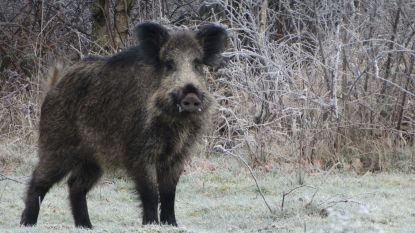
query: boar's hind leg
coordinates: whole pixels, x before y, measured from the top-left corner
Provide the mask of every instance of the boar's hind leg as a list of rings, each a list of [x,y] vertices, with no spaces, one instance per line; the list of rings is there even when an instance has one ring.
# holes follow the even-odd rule
[[[175,198],[176,188],[182,169],[182,164],[177,164],[173,166],[159,166],[157,170],[158,181],[158,185],[161,205],[160,220],[161,223],[170,225],[177,226],[177,222],[176,222],[174,206],[175,202]]]
[[[94,161],[84,161],[79,164],[72,170],[71,175],[68,180],[68,184],[70,192],[70,201],[72,212],[74,219],[76,228],[77,227],[93,228],[90,221],[87,206],[86,195],[88,192],[99,179],[101,177],[102,173],[101,167]]]
[[[46,194],[53,185],[60,180],[69,172],[70,168],[66,167],[60,165],[60,161],[56,160],[53,161],[49,160],[48,161],[40,160],[36,168],[33,173],[31,180],[28,187],[27,194],[25,202],[25,208],[22,214],[20,224],[26,226],[31,226],[36,224],[39,212],[40,204],[44,198]]]

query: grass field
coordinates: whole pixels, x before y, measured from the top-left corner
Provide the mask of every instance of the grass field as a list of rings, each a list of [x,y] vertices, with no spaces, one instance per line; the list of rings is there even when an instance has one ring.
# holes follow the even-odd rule
[[[179,184],[176,205],[179,228],[160,226],[141,226],[140,208],[131,182],[126,178],[118,174],[106,175],[88,196],[90,217],[95,229],[91,231],[74,228],[67,198],[67,188],[64,182],[59,183],[48,194],[42,204],[38,225],[32,229],[19,227],[20,216],[23,206],[25,186],[36,158],[30,154],[26,160],[21,155],[15,155],[20,158],[22,165],[12,169],[6,166],[0,167],[4,172],[0,182],[0,232],[415,232],[415,176],[406,174],[367,174],[362,176],[334,171],[328,175],[323,172],[306,175],[302,186],[298,185],[295,173],[290,174],[279,171],[265,173],[255,172],[258,182],[274,213],[270,213],[260,195],[251,176],[239,162],[230,157],[217,157],[209,160],[196,158],[188,164]],[[11,163],[13,159],[12,153],[30,153],[13,148],[6,150],[3,146],[2,154],[10,159],[6,161],[4,156],[1,161]],[[287,193],[284,198],[282,210],[283,193]]]

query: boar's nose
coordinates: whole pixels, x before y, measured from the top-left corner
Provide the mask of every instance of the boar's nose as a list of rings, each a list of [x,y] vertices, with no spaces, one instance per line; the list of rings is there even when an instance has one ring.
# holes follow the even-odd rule
[[[182,111],[186,111],[191,112],[201,111],[201,101],[198,96],[194,93],[187,93],[181,101],[180,104]]]

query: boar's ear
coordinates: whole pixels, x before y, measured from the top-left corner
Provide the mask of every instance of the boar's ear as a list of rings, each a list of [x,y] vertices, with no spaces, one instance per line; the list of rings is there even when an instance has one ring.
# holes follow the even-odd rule
[[[203,49],[203,63],[210,66],[215,67],[221,66],[224,60],[221,54],[225,49],[227,45],[228,37],[226,30],[223,27],[212,24],[210,24],[201,27],[197,33],[196,37]]]
[[[137,25],[139,26],[135,27],[135,32],[139,43],[143,53],[143,56],[148,59],[157,59],[154,61],[158,61],[160,57],[160,50],[162,46],[166,43],[169,38],[169,34],[166,28],[156,23],[148,22]]]

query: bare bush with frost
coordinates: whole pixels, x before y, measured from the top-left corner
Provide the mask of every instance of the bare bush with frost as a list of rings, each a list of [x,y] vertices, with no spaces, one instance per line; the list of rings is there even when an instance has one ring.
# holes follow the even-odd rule
[[[365,172],[396,168],[407,171],[414,170],[415,98],[414,66],[415,60],[415,28],[413,3],[409,0],[344,1],[315,1],[305,2],[297,0],[260,1],[246,0],[220,0],[216,1],[156,1],[149,5],[141,3],[133,5],[129,13],[129,30],[140,21],[150,19],[181,27],[194,27],[208,21],[226,24],[231,35],[229,50],[226,55],[229,59],[228,65],[207,81],[215,91],[218,104],[216,127],[206,139],[207,145],[205,150],[209,155],[217,145],[248,158],[252,167],[267,171],[280,167],[316,170],[329,169],[334,165],[354,170],[361,175]],[[0,69],[0,101],[1,112],[0,133],[2,138],[19,137],[33,144],[36,140],[36,129],[42,90],[40,84],[49,64],[57,58],[70,63],[89,53],[107,55],[115,52],[116,48],[109,43],[101,45],[93,41],[91,7],[94,1],[11,1],[1,3],[0,17],[2,28],[0,34],[2,59]],[[107,17],[108,25],[114,25],[115,1],[108,1]],[[127,45],[134,44],[134,39],[130,34]],[[409,159],[410,163],[400,163]]]

